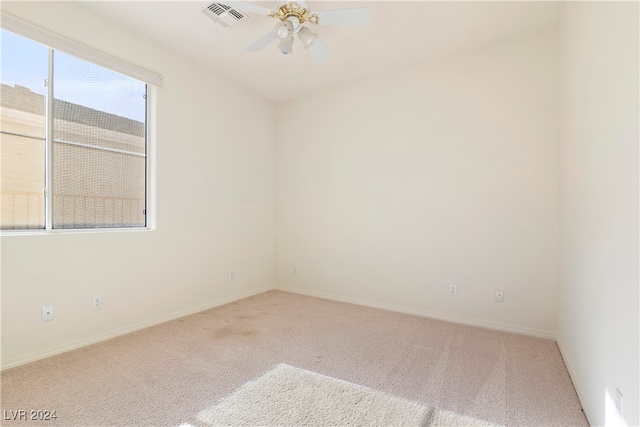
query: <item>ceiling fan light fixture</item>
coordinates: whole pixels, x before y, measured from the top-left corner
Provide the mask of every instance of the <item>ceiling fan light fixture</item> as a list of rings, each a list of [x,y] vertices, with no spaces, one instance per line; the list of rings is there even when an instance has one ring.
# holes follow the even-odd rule
[[[367,7],[322,10],[315,13],[311,13],[306,0],[276,0],[276,10],[271,10],[262,6],[255,5],[248,0],[238,1],[240,10],[265,16],[279,21],[272,29],[246,48],[250,52],[259,52],[274,41],[278,41],[278,49],[285,55],[292,54],[294,41],[296,33],[300,41],[314,58],[321,61],[327,58],[330,52],[323,42],[320,37],[303,24],[307,22],[311,25],[364,25],[370,21],[370,13]]]
[[[279,50],[280,49],[281,53],[285,55],[293,53],[293,46],[294,38],[295,37],[291,36],[290,37],[286,39],[281,41],[278,45]]]
[[[301,27],[299,31],[298,32],[298,36],[301,41],[306,49],[308,49],[314,44],[317,39],[317,34],[312,32],[312,31],[305,27]]]
[[[294,30],[293,23],[288,20],[284,20],[286,21],[281,21],[276,24],[274,30],[278,39],[282,41],[286,40],[291,37]]]

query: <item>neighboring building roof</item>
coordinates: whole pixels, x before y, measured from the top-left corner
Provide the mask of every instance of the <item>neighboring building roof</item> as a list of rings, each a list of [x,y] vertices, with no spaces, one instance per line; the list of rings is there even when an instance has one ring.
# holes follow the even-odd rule
[[[58,99],[54,99],[54,109],[56,119],[58,119],[142,137],[145,137],[145,125],[141,122],[120,116],[108,113]],[[5,107],[40,115],[44,115],[45,111],[45,96],[37,93],[32,92],[29,88],[18,85],[13,86],[2,84],[0,86],[0,105]]]

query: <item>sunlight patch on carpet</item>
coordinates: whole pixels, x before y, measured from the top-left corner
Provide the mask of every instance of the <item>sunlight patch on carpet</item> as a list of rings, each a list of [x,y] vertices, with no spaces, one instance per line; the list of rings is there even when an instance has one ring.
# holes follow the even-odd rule
[[[492,426],[487,422],[426,406],[355,384],[283,364],[280,364],[260,377],[245,384],[231,395],[199,413],[196,419],[208,425],[294,425],[298,426],[373,425],[452,426]]]

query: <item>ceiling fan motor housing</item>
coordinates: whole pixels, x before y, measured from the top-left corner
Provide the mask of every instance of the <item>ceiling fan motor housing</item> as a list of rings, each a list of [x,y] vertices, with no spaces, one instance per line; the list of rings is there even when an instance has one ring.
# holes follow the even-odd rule
[[[300,24],[305,22],[309,22],[314,25],[318,24],[318,16],[315,14],[311,14],[303,7],[299,4],[295,2],[286,3],[279,7],[277,12],[270,11],[268,14],[269,17],[281,19],[279,20],[284,21],[291,17],[297,18]]]

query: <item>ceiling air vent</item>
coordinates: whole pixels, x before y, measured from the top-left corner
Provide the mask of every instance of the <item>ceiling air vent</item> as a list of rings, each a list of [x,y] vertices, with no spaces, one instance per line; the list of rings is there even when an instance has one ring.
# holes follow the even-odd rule
[[[201,11],[215,22],[226,28],[231,26],[240,20],[247,16],[229,6],[219,3],[213,3]]]

